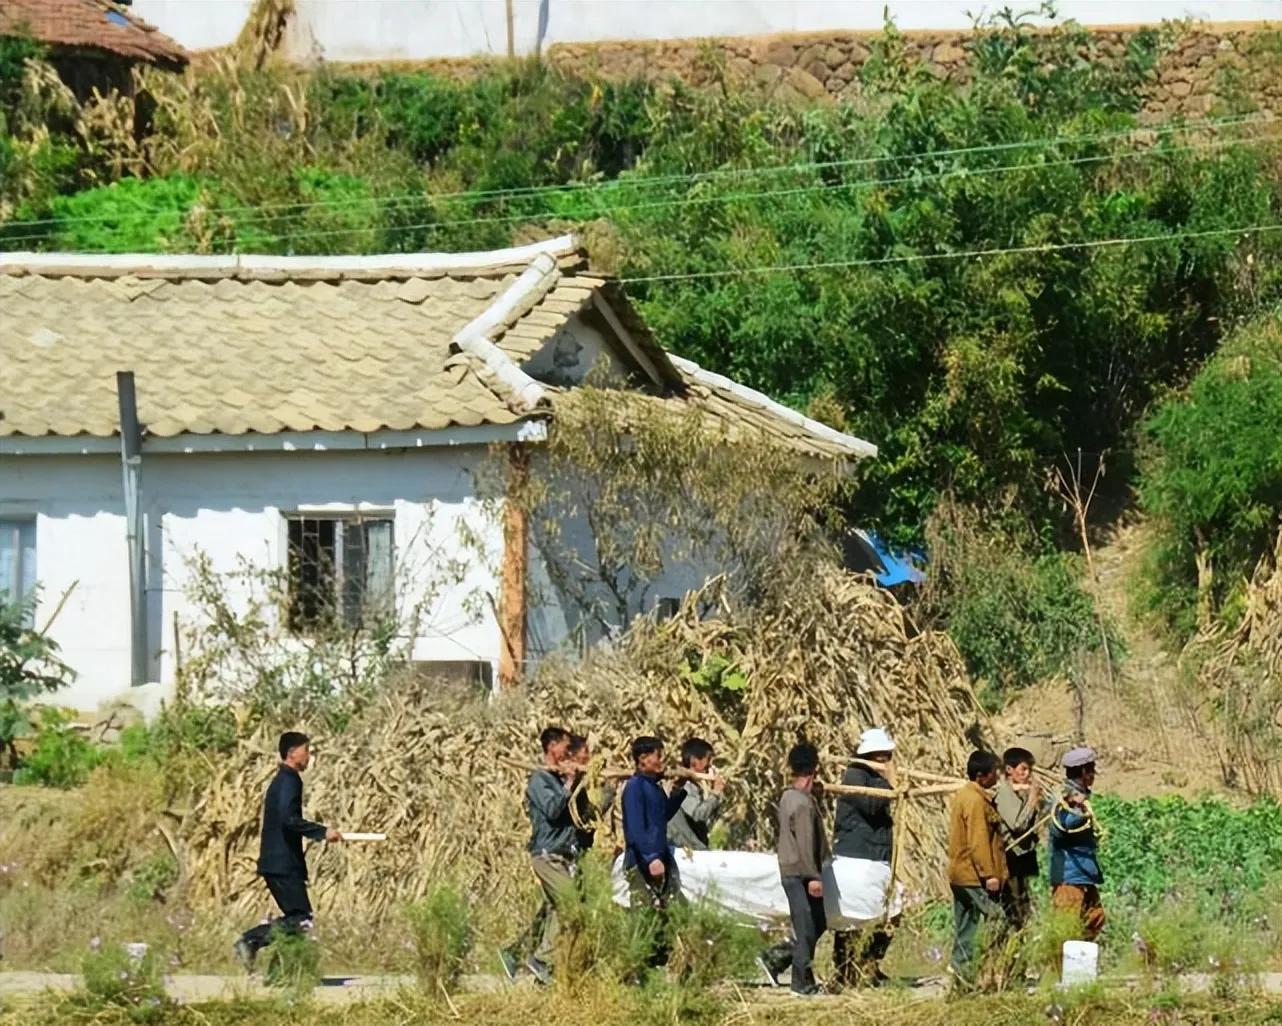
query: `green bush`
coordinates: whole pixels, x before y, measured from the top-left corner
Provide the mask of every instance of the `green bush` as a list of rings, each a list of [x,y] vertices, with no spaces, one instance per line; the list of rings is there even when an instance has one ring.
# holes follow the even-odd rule
[[[613,882],[609,863],[594,851],[579,862],[576,900],[561,910],[555,960],[557,983],[572,990],[588,978],[632,984],[646,973],[649,956],[665,927],[652,912],[632,912],[615,904]]]
[[[46,708],[41,711],[35,743],[30,753],[24,757],[14,777],[15,783],[67,789],[84,785],[92,771],[107,759],[106,749],[94,744],[72,725],[72,718],[60,709]]]
[[[274,926],[266,957],[267,964],[264,973],[264,981],[268,986],[280,988],[297,998],[304,998],[321,982],[320,961],[320,947],[311,931],[307,929],[291,932]]]
[[[1080,584],[1084,568],[1077,556],[1048,550],[1027,527],[1008,514],[990,515],[945,505],[930,525],[932,568],[924,609],[946,626],[973,675],[985,704],[996,709],[1013,691],[1040,681],[1069,674],[1076,656],[1099,649],[1103,641],[1094,603]],[[1106,623],[1113,655],[1118,653],[1117,640]]]
[[[472,936],[467,898],[460,889],[449,883],[438,883],[418,902],[406,909],[415,952],[417,973],[421,986],[427,994],[448,993],[456,987],[471,948]]]
[[[229,706],[212,703],[179,702],[164,708],[147,730],[147,745],[171,754],[181,752],[229,753],[236,747],[237,725],[234,711]],[[125,740],[122,735],[122,748]]]
[[[165,994],[160,955],[151,948],[139,959],[132,958],[121,948],[113,946],[86,956],[82,963],[83,990],[77,1000],[90,1011],[110,1008],[122,1010],[129,1022],[143,1024],[163,1023],[173,1011],[173,1004]]]
[[[1223,913],[1245,907],[1251,894],[1258,894],[1282,875],[1282,807],[1272,801],[1261,801],[1242,810],[1216,799],[1190,801],[1176,796],[1125,801],[1101,795],[1093,801],[1107,836],[1100,849],[1107,896],[1138,908],[1150,908],[1179,894],[1210,898]]]
[[[193,210],[201,201],[205,184],[192,176],[177,174],[172,176],[145,180],[129,178],[66,196],[54,197],[45,209],[26,208],[19,217],[37,216],[46,222],[41,230],[47,237],[47,248],[74,251],[101,252],[134,252],[190,248],[192,239],[185,228]]]
[[[163,852],[149,856],[131,868],[127,890],[129,898],[139,904],[148,904],[165,901],[170,891],[178,881],[180,874],[180,869],[177,861],[171,853]]]
[[[59,648],[56,642],[33,627],[36,593],[21,602],[13,602],[0,593],[0,756],[12,766],[16,761],[15,739],[29,732],[31,726],[28,710],[30,703],[41,696],[54,693],[72,680],[74,673],[58,656]]]
[[[693,988],[708,988],[726,980],[743,979],[753,975],[753,963],[764,947],[763,934],[756,926],[737,920],[718,907],[706,902],[695,902],[675,906],[671,912],[672,948],[668,963],[669,969],[682,985]]]
[[[1272,549],[1282,512],[1282,434],[1277,427],[1282,404],[1282,312],[1274,311],[1236,332],[1198,374],[1186,391],[1161,403],[1143,425],[1146,441],[1138,496],[1153,528],[1142,597],[1145,607],[1161,616],[1183,637],[1196,628],[1199,554],[1212,569],[1210,600],[1221,608],[1229,607],[1261,557]]]

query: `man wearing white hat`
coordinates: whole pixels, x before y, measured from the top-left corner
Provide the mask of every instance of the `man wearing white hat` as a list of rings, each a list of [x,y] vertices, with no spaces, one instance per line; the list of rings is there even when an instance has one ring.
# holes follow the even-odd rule
[[[1096,940],[1104,925],[1105,914],[1100,901],[1099,887],[1104,880],[1098,857],[1098,833],[1094,814],[1089,802],[1096,774],[1096,753],[1090,747],[1080,747],[1067,752],[1062,761],[1067,778],[1064,791],[1052,814],[1049,837],[1052,902],[1054,908],[1076,913],[1082,922],[1086,940]]]
[[[896,744],[885,729],[877,727],[863,731],[856,751],[856,761],[847,767],[840,783],[865,788],[885,789],[886,800],[862,795],[840,795],[836,803],[835,828],[833,851],[835,857],[858,859],[884,864],[888,870],[892,860],[893,825],[893,752]],[[887,980],[879,965],[891,942],[891,933],[877,926],[869,932],[847,930],[834,932],[834,963],[839,983],[846,986],[877,985]]]

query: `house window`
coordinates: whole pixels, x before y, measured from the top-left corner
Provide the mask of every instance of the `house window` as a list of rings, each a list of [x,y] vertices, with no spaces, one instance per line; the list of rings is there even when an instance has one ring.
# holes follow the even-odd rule
[[[288,537],[289,621],[291,629],[300,630],[336,624],[355,629],[389,615],[393,607],[393,519],[389,516],[352,514],[348,515],[299,515],[287,517]]]
[[[681,600],[674,597],[660,597],[656,603],[656,620],[661,623],[674,619],[680,611]]]
[[[0,518],[0,593],[10,602],[22,601],[33,593],[36,583],[36,525],[34,519],[14,519]],[[26,617],[29,623],[34,619],[33,610]]]

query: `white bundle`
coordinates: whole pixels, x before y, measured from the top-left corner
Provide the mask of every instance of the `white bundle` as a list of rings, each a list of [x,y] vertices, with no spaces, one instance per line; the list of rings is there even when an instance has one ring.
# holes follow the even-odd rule
[[[719,850],[694,852],[678,848],[674,854],[683,894],[690,901],[706,900],[733,914],[759,923],[788,919],[788,906],[778,871],[778,862],[774,853]],[[848,930],[878,922],[886,917],[886,897],[890,882],[889,864],[837,856],[823,867],[824,905],[830,929]],[[629,892],[620,857],[613,866],[614,895],[617,905],[629,905]],[[904,887],[897,881],[890,904],[892,916],[900,913],[904,905]]]

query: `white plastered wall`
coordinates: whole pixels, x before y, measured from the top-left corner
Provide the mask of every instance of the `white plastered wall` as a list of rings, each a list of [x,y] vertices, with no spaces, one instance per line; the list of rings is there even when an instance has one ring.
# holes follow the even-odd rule
[[[194,615],[185,593],[186,561],[199,549],[208,555],[216,572],[233,571],[243,557],[264,566],[284,565],[286,536],[283,512],[393,511],[396,519],[397,603],[403,610],[426,598],[412,654],[416,660],[497,663],[500,637],[486,595],[497,595],[495,571],[501,559],[502,534],[496,516],[476,499],[473,476],[487,456],[485,447],[382,452],[321,452],[154,455],[144,457],[143,494],[147,518],[149,627],[152,676],[165,685],[173,681],[173,620]],[[43,590],[36,622],[43,624],[68,588],[71,595],[50,632],[79,678],[57,700],[85,710],[130,691],[128,570],[119,461],[111,456],[0,456],[0,516],[34,516],[37,524],[37,576]]]

